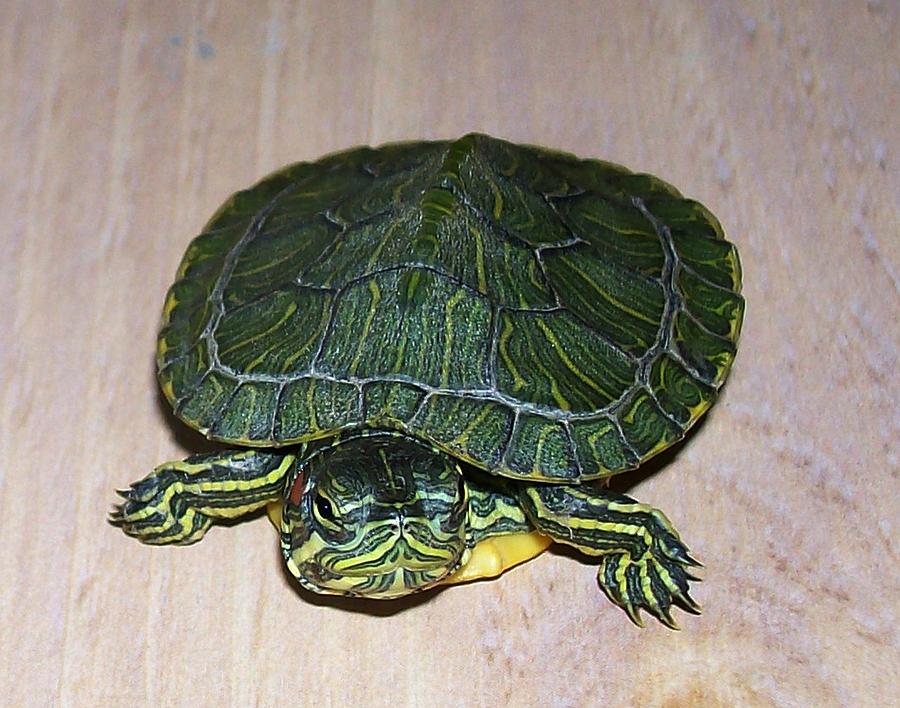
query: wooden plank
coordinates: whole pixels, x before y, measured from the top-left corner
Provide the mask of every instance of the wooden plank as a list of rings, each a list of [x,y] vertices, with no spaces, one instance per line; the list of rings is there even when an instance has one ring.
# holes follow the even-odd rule
[[[0,428],[0,691],[9,704],[269,705],[286,698],[314,704],[487,705],[884,705],[891,702],[899,664],[898,478],[900,257],[897,150],[900,141],[900,8],[896,3],[354,2],[319,3],[41,2],[14,0],[0,4]],[[182,549],[143,548],[103,522],[115,489],[143,475],[156,464],[208,446],[172,419],[156,390],[152,361],[161,299],[187,242],[225,197],[282,164],[365,142],[456,136],[472,129],[615,161],[659,174],[718,214],[744,259],[747,316],[737,364],[719,405],[688,443],[653,469],[622,481],[633,495],[664,508],[706,567],[695,597],[705,606],[702,618],[679,617],[684,631],[635,627],[597,591],[593,568],[551,553],[493,582],[449,589],[392,606],[327,600],[297,592],[281,569],[274,534],[263,520],[212,531],[202,544]]]

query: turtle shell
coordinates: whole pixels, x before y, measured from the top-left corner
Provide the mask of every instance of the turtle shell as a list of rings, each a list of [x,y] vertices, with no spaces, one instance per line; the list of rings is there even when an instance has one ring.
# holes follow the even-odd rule
[[[362,147],[284,168],[227,201],[188,248],[165,303],[157,357],[160,385],[179,418],[213,439],[255,447],[283,446],[330,436],[349,428],[393,429],[420,438],[488,471],[516,478],[572,482],[599,478],[629,469],[677,441],[711,405],[733,361],[743,313],[739,258],[712,213],[654,176],[632,173],[620,166],[473,134],[457,140]]]

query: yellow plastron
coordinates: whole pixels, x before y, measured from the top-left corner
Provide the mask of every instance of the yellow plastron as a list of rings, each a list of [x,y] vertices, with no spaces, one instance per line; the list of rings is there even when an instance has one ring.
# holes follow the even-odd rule
[[[550,538],[536,531],[523,533],[496,536],[483,540],[472,549],[469,556],[458,570],[443,580],[440,584],[449,584],[462,583],[480,579],[494,578],[511,568],[535,557],[544,551],[553,542]]]
[[[552,539],[534,530],[534,532],[497,536],[486,539],[465,554],[463,564],[458,570],[443,580],[438,584],[454,584],[497,577],[507,570],[539,555],[552,543]],[[281,530],[282,502],[270,502],[267,507],[268,516],[277,530]]]

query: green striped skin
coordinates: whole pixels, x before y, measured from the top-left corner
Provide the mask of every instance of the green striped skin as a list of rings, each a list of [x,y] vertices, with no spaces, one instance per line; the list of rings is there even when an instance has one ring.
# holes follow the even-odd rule
[[[287,567],[305,588],[317,592],[386,599],[404,595],[435,585],[459,567],[467,547],[467,490],[457,461],[414,440],[395,435],[374,434],[351,437],[313,453],[289,479],[282,518],[281,545]]]
[[[183,461],[166,463],[157,467],[151,474],[118,493],[126,500],[110,513],[110,520],[130,535],[145,543],[155,545],[188,544],[200,541],[215,519],[235,519],[262,508],[269,502],[282,496],[286,478],[295,460],[294,456],[249,450],[233,451],[193,456]]]
[[[160,386],[179,418],[208,437],[244,448],[163,465],[127,491],[112,520],[147,543],[193,543],[219,518],[228,519],[283,499],[282,544],[286,564],[303,586],[315,591],[388,598],[431,587],[455,572],[478,542],[492,537],[536,531],[600,560],[598,583],[638,623],[640,607],[672,627],[671,604],[697,610],[687,591],[693,559],[660,511],[602,489],[595,481],[635,467],[676,442],[712,406],[733,362],[743,314],[739,257],[712,213],[652,175],[631,173],[620,166],[473,134],[451,141],[360,148],[284,168],[227,201],[187,250],[165,303],[157,353]]]
[[[677,532],[663,513],[628,497],[599,487],[595,483],[576,486],[560,485],[526,485],[520,488],[519,497],[524,510],[537,529],[559,542],[569,545],[588,555],[602,559],[597,580],[609,598],[625,610],[632,621],[641,626],[638,608],[644,608],[672,629],[678,627],[670,613],[673,600],[689,611],[699,614],[699,608],[688,592],[689,581],[697,579],[688,572],[687,567],[700,565],[690,555]]]
[[[639,624],[638,608],[645,608],[670,627],[676,627],[669,610],[674,600],[693,612],[698,609],[688,593],[688,566],[696,564],[663,513],[591,483],[576,486],[504,480],[466,467],[436,448],[395,432],[371,432],[337,437],[326,444],[299,448],[292,454],[241,450],[201,456],[162,465],[123,493],[126,500],[113,511],[112,520],[127,533],[149,544],[191,544],[201,539],[215,519],[234,519],[275,501],[283,501],[281,548],[288,569],[306,589],[319,593],[389,599],[428,589],[445,580],[466,563],[475,545],[492,537],[536,531],[602,560],[598,579],[606,594]]]
[[[255,447],[279,447],[332,436],[346,429],[393,429],[427,442],[481,469],[510,478],[576,483],[621,473],[675,443],[712,403],[732,363],[743,313],[738,255],[709,211],[655,177],[630,173],[619,166],[470,134],[453,142],[414,143],[357,149],[283,169],[228,201],[188,248],[166,302],[158,349],[159,380],[178,417],[215,440]]]

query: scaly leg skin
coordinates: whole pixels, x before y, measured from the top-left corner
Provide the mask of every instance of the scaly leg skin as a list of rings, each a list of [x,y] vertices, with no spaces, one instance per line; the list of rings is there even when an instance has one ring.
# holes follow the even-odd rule
[[[685,568],[701,565],[690,556],[688,550],[671,524],[661,511],[620,494],[591,485],[574,486],[532,485],[523,488],[520,496],[523,507],[534,525],[556,541],[575,547],[583,553],[601,558],[597,580],[609,598],[625,610],[635,624],[643,626],[638,610],[643,607],[672,629],[679,628],[669,613],[674,599],[689,611],[699,614],[700,609],[688,593],[689,580],[697,580]]]
[[[506,535],[529,533],[535,530],[525,513],[516,495],[498,480],[490,480],[495,483],[486,482],[478,475],[470,471],[466,481],[468,497],[468,538],[470,546],[474,546],[486,539]]]
[[[451,584],[496,577],[507,570],[540,554],[552,543],[552,539],[536,530],[527,517],[515,493],[498,480],[489,480],[473,470],[468,470],[465,481],[468,501],[467,528],[467,550],[460,568],[441,582]]]
[[[232,450],[219,453],[193,456],[181,461],[169,462],[159,466],[151,474],[118,493],[126,499],[111,512],[110,521],[144,543],[157,545],[168,544],[185,545],[200,541],[215,519],[233,519],[253,511],[282,496],[286,477],[294,461],[294,456],[243,450]]]

